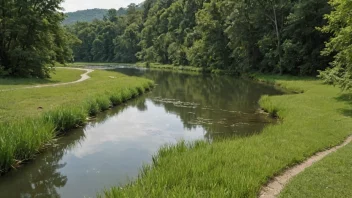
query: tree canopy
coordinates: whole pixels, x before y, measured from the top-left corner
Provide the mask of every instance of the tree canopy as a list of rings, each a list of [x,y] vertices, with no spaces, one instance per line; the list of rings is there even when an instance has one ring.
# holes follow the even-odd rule
[[[286,1],[280,0],[145,0],[142,9],[136,9],[137,5],[131,4],[127,10],[126,16],[116,16],[116,10],[110,10],[108,15],[102,20],[97,20],[91,23],[78,23],[71,27],[71,32],[78,36],[83,42],[81,46],[74,50],[76,59],[80,61],[101,61],[134,62],[138,60],[156,62],[165,64],[182,65],[189,65],[206,68],[227,70],[237,73],[256,71],[298,75],[316,75],[318,70],[324,70],[332,60],[332,55],[323,56],[319,53],[324,49],[324,45],[329,39],[331,32],[320,32],[317,28],[327,24],[324,15],[331,13],[331,6],[327,0],[308,0],[304,1],[290,0]]]
[[[0,3],[0,75],[4,75],[28,77],[36,77],[43,78],[48,77],[50,68],[55,62],[59,62],[63,63],[73,58],[71,46],[78,41],[60,25],[65,16],[60,11],[60,5],[63,0],[2,0]]]
[[[330,0],[330,4],[334,9],[329,15],[324,16],[328,20],[328,24],[322,28],[322,32],[329,33],[333,35],[327,44],[325,50],[321,53],[324,55],[334,55],[334,60],[331,64],[332,67],[327,69],[326,71],[321,72],[320,76],[327,82],[333,84],[341,86],[344,89],[351,89],[352,87],[352,24],[352,17],[351,13],[352,9],[352,1],[338,0]]]

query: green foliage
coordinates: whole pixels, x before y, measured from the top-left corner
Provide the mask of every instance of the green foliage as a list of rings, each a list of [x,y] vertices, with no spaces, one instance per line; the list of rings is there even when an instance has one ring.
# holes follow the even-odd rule
[[[74,36],[65,31],[60,24],[64,17],[60,10],[60,5],[64,0],[50,0],[36,1],[32,0],[28,1],[20,0],[2,0],[0,8],[0,71],[1,75],[9,76],[32,77],[44,78],[49,77],[49,73],[55,62],[65,63],[72,60],[72,53],[71,46],[79,42]]]
[[[331,7],[326,0],[290,1],[276,0],[267,1],[229,0],[148,0],[143,3],[143,9],[133,4],[128,7],[126,15],[122,17],[117,17],[116,12],[112,12],[102,21],[97,21],[90,23],[77,24],[69,29],[82,40],[83,44],[74,50],[76,61],[133,62],[141,61],[180,66],[190,65],[209,70],[227,70],[226,73],[241,74],[255,71],[299,75],[316,75],[318,70],[324,70],[333,56],[321,56],[320,52],[324,47],[324,43],[329,40],[330,34],[321,33],[315,28],[326,25],[326,21],[323,16],[331,11]]]
[[[334,60],[331,64],[334,68],[321,72],[320,75],[326,82],[334,84],[339,86],[344,89],[352,89],[352,82],[351,84],[352,77],[352,17],[350,13],[352,6],[352,1],[336,0],[330,0],[329,2],[334,9],[329,15],[326,15],[326,20],[327,18],[329,24],[321,28],[322,32],[331,33],[333,34],[332,38],[328,42],[324,51],[323,52],[324,55],[334,55]]]
[[[82,42],[82,44],[74,47],[74,55],[76,61],[95,62],[137,62],[136,53],[141,50],[138,44],[140,41],[140,33],[142,22],[142,12],[139,6],[132,3],[128,8],[118,10],[112,9],[108,10],[103,18],[105,20],[95,20],[91,23],[83,22],[78,22],[75,24],[67,27],[68,31],[77,36]],[[124,10],[124,15],[120,14],[121,10]]]

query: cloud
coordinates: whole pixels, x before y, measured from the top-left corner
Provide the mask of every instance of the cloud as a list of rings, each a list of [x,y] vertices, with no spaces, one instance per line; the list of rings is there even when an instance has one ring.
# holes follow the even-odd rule
[[[65,12],[71,12],[79,10],[83,10],[97,8],[101,8],[108,9],[113,8],[117,9],[121,7],[127,7],[129,4],[134,3],[138,4],[142,2],[144,0],[113,0],[115,1],[107,0],[65,0],[65,1],[62,5],[62,6],[65,10]]]

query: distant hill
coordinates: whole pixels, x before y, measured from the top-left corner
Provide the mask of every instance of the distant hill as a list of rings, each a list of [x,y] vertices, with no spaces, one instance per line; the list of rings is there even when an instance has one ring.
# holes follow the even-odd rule
[[[70,12],[66,13],[67,17],[63,22],[64,25],[75,24],[73,23],[80,22],[90,22],[94,20],[95,19],[103,19],[104,15],[106,15],[108,11],[108,9],[97,9],[98,8],[94,9],[82,10],[74,12]],[[120,8],[118,11],[118,15],[123,15],[126,13],[126,9]]]

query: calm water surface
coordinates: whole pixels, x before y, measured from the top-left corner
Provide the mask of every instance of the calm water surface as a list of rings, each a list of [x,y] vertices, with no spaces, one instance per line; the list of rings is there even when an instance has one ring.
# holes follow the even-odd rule
[[[155,81],[157,85],[153,91],[99,116],[94,122],[88,123],[86,127],[76,130],[57,140],[56,145],[38,156],[35,160],[17,170],[0,177],[0,197],[8,198],[15,197],[93,197],[103,189],[116,185],[123,185],[134,179],[142,165],[151,161],[151,156],[157,151],[159,147],[167,143],[175,143],[180,140],[196,140],[201,139],[212,140],[220,138],[233,138],[260,132],[264,126],[273,121],[258,112],[258,101],[261,95],[269,95],[280,94],[280,92],[271,87],[250,81],[236,79],[232,77],[217,77],[178,73],[166,71],[156,71],[121,68],[115,70],[130,75],[146,77]]]

